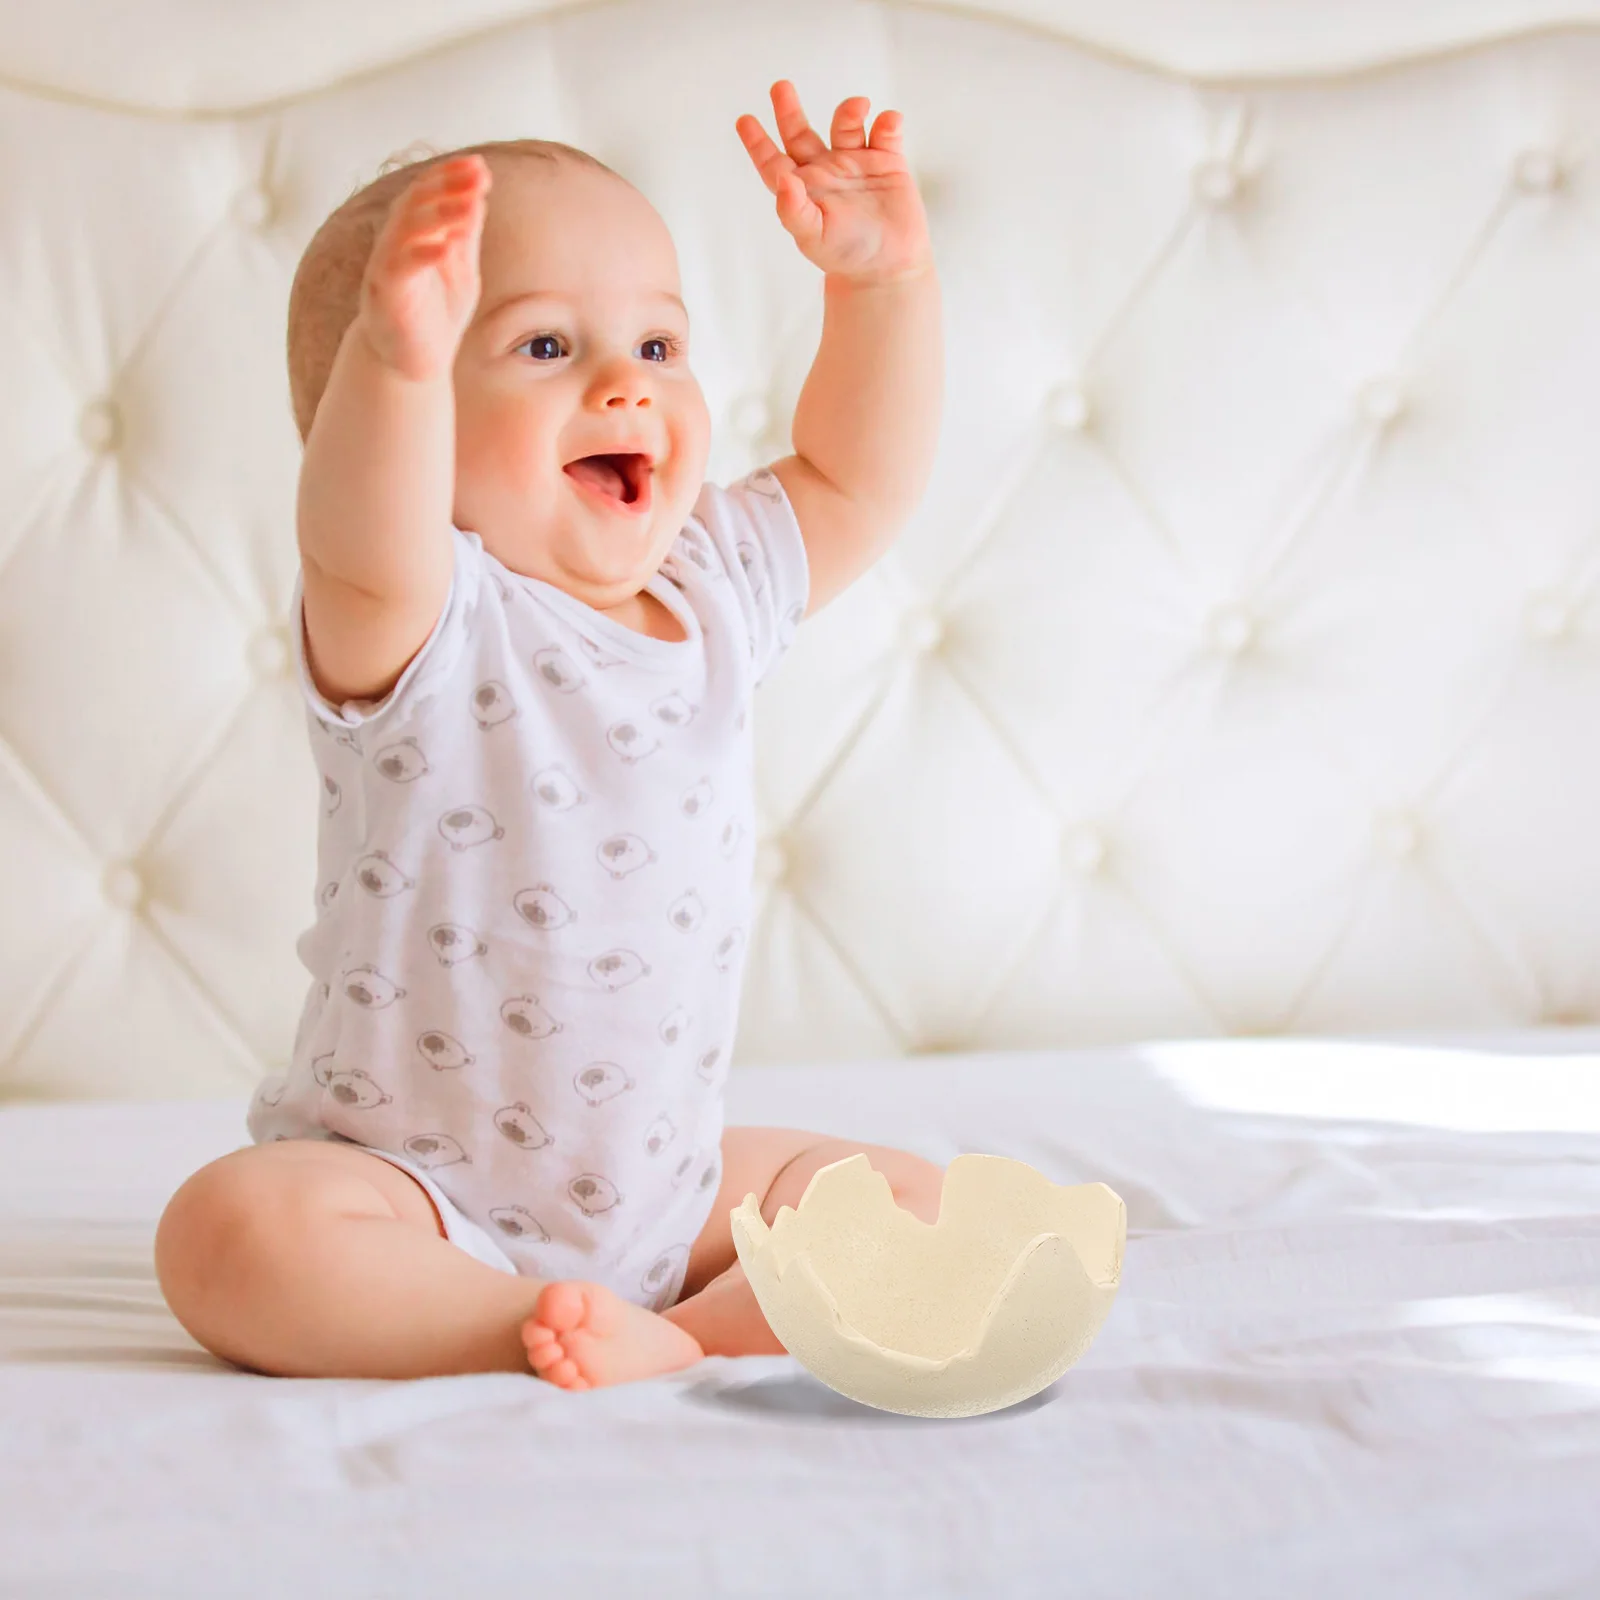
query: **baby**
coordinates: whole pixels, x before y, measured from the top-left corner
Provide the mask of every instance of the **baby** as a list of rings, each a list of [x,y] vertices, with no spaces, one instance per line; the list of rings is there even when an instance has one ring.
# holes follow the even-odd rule
[[[728,1213],[754,1193],[769,1224],[821,1167],[863,1150],[907,1210],[936,1221],[942,1171],[916,1156],[802,1130],[723,1126],[722,1105],[753,902],[752,692],[788,648],[795,626],[880,557],[919,499],[931,468],[943,387],[939,295],[922,204],[902,154],[899,113],[880,113],[868,140],[862,96],[841,103],[825,145],[785,79],[771,91],[784,154],[750,115],[736,125],[787,230],[826,278],[823,340],[793,419],[794,453],[724,489],[704,481],[711,419],[688,358],[689,327],[670,233],[640,192],[583,151],[537,139],[480,145],[390,171],[339,207],[310,241],[288,307],[291,393],[305,452],[299,487],[295,651],[321,783],[316,921],[296,947],[313,978],[286,1073],[265,1080],[250,1103],[249,1144],[194,1173],[167,1204],[154,1242],[166,1302],[196,1341],[233,1364],[272,1375],[396,1378],[514,1369],[578,1390],[671,1372],[710,1354],[781,1353],[736,1259]]]

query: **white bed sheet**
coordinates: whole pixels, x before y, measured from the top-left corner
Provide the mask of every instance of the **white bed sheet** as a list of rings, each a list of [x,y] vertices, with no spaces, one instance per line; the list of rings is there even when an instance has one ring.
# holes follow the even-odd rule
[[[1050,1390],[1009,1411],[954,1422],[893,1417],[835,1396],[789,1358],[716,1359],[653,1382],[576,1395],[512,1374],[393,1383],[279,1380],[236,1372],[196,1347],[164,1310],[149,1260],[156,1216],[186,1172],[243,1141],[244,1101],[0,1106],[0,1595],[181,1597],[698,1596],[1451,1597],[1600,1596],[1600,1035],[1573,1031],[1504,1040],[1233,1042],[747,1070],[729,1084],[729,1122],[791,1124],[914,1149],[941,1164],[969,1149],[1020,1157],[1061,1183],[1105,1180],[1126,1199],[1130,1228],[1121,1294],[1091,1351]]]

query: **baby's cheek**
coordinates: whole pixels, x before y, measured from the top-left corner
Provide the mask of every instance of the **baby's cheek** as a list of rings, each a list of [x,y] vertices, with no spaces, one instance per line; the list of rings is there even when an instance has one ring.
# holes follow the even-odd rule
[[[683,416],[685,443],[687,450],[692,454],[698,452],[702,467],[708,455],[712,430],[712,421],[709,406],[699,385],[696,381]]]
[[[516,418],[488,411],[466,419],[457,431],[457,482],[468,477],[483,496],[496,499],[507,497],[524,498],[559,470],[554,444],[542,437],[538,431],[519,424]]]
[[[703,397],[696,386],[691,400],[675,418],[671,429],[673,454],[675,459],[675,475],[680,486],[692,482],[696,491],[703,480],[709,458],[712,428],[709,410]]]

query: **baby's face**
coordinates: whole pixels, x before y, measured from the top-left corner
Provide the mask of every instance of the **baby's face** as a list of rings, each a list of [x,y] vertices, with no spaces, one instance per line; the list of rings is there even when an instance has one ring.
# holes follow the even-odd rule
[[[638,193],[606,173],[514,161],[496,164],[481,246],[481,295],[455,362],[456,446],[455,522],[473,532],[507,568],[549,582],[602,611],[626,605],[655,572],[686,520],[704,480],[710,437],[709,409],[688,361],[688,329],[673,243],[661,218]],[[625,508],[592,493],[563,467],[580,456],[640,450],[654,457],[645,512]]]

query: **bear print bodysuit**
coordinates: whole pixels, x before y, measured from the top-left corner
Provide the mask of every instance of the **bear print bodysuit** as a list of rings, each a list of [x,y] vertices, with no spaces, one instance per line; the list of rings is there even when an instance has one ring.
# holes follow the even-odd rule
[[[296,942],[311,979],[287,1071],[260,1084],[246,1118],[251,1139],[333,1138],[392,1153],[418,1166],[531,1277],[593,1280],[652,1310],[673,1304],[721,1180],[722,1090],[733,1042],[754,890],[752,691],[788,648],[808,600],[809,572],[799,528],[778,478],[764,467],[725,489],[708,483],[648,589],[681,621],[685,640],[645,637],[548,583],[507,570],[474,534],[452,528],[455,569],[447,602],[428,640],[383,701],[330,704],[317,691],[306,664],[299,581],[290,619],[321,791],[315,923]]]

